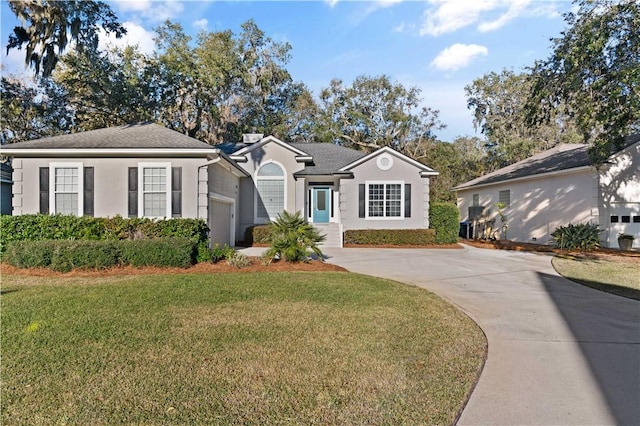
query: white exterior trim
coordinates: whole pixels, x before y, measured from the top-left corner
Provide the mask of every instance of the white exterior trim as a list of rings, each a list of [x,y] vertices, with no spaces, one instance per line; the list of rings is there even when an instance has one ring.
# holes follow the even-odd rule
[[[266,223],[275,218],[266,218],[258,217],[258,205],[259,201],[258,182],[260,180],[281,180],[283,184],[283,210],[286,210],[288,198],[287,181],[287,171],[283,164],[277,161],[271,159],[261,164],[255,171],[255,174],[252,178],[254,182],[254,222],[258,224],[261,223]],[[259,177],[258,174],[263,167],[269,164],[274,164],[280,167],[283,172],[282,178],[279,176],[269,176]]]
[[[142,218],[146,217],[159,219],[172,218],[172,165],[170,162],[142,162],[138,164],[138,217]],[[166,187],[165,191],[166,197],[166,204],[165,206],[166,216],[162,217],[146,216],[144,214],[144,168],[165,168],[166,172]]]
[[[78,168],[78,208],[77,215],[78,217],[83,216],[84,212],[84,170],[82,162],[51,162],[49,165],[49,214],[56,214],[55,195],[56,195],[55,182],[56,176],[54,171],[58,168]]]
[[[235,157],[240,156],[266,144],[266,143],[273,142],[283,147],[284,148],[293,152],[304,161],[308,161],[307,159],[313,158],[310,155],[296,148],[277,138],[273,136],[267,136],[260,141],[252,144],[237,151],[232,154],[231,158],[235,160],[234,156]]]
[[[197,157],[218,154],[221,152],[217,148],[207,149],[172,149],[168,148],[156,149],[138,149],[122,149],[114,148],[96,149],[86,148],[72,149],[68,148],[62,149],[21,149],[3,148],[0,153],[5,156],[32,157],[50,157],[54,156],[79,157],[124,157],[129,158],[133,156],[146,156],[150,157],[157,156],[176,156]]]
[[[383,153],[387,153],[391,155],[395,156],[404,161],[420,169],[421,169],[420,174],[422,176],[434,176],[439,174],[438,172],[411,158],[392,149],[388,147],[383,147],[347,165],[341,168],[339,171],[348,171],[353,168],[357,166],[370,160],[370,159]]]
[[[370,180],[364,182],[365,186],[365,220],[404,220],[405,210],[405,198],[404,189],[405,181],[381,180]],[[370,216],[369,207],[369,186],[372,185],[400,185],[400,216]],[[383,203],[383,212],[385,208]]]

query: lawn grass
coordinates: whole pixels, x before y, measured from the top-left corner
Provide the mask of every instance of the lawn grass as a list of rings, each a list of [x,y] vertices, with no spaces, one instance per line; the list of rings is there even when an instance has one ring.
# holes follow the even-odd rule
[[[633,258],[627,259],[623,257],[610,259],[583,257],[568,255],[560,255],[552,258],[552,264],[559,274],[571,280],[593,288],[640,301],[640,262]]]
[[[2,276],[2,372],[2,424],[148,424],[451,424],[463,406],[482,366],[487,343],[476,324],[450,305],[424,290],[385,280],[341,272],[313,273],[298,272],[197,275],[160,275],[83,278]]]

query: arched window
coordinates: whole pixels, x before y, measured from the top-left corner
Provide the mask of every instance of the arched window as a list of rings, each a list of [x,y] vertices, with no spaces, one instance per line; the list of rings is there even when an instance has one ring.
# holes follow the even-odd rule
[[[284,210],[285,200],[285,174],[281,166],[275,163],[271,162],[263,165],[257,172],[256,179],[256,184],[257,194],[256,199],[257,205],[256,214],[258,219],[273,219]]]

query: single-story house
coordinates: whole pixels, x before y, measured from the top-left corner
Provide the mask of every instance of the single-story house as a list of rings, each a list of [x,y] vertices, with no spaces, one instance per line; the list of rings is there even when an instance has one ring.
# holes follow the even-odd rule
[[[612,154],[604,164],[596,168],[590,163],[587,145],[563,144],[506,167],[457,186],[453,190],[457,191],[457,201],[461,216],[461,220],[476,224],[475,237],[480,235],[489,222],[498,237],[516,241],[546,243],[550,241],[550,234],[558,227],[570,224],[587,223],[598,224],[602,230],[601,243],[603,247],[617,247],[617,236],[621,233],[634,235],[634,247],[640,247],[640,133],[627,138],[624,148]],[[498,202],[505,205],[503,211],[508,226],[506,237],[502,232],[502,226],[497,207]]]
[[[180,217],[205,219],[210,227],[212,243],[226,243],[233,245],[244,238],[244,232],[250,226],[267,223],[283,211],[300,212],[327,236],[326,246],[341,246],[343,231],[350,229],[405,229],[428,228],[429,179],[438,172],[387,147],[368,154],[332,144],[306,143],[288,143],[272,136],[246,135],[242,143],[228,143],[212,146],[156,124],[142,123],[46,138],[12,144],[2,148],[2,155],[13,157],[13,214],[58,213],[79,215],[165,218]]]

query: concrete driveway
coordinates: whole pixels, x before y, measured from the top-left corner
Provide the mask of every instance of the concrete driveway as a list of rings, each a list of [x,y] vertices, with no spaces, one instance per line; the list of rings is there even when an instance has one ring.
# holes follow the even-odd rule
[[[611,295],[578,285],[558,276],[553,269],[549,255],[489,250],[466,247],[462,249],[324,249],[329,261],[355,272],[392,279],[422,287],[457,305],[481,327],[488,339],[488,357],[479,381],[459,420],[458,425],[602,425],[611,424],[640,425],[640,302]]]

